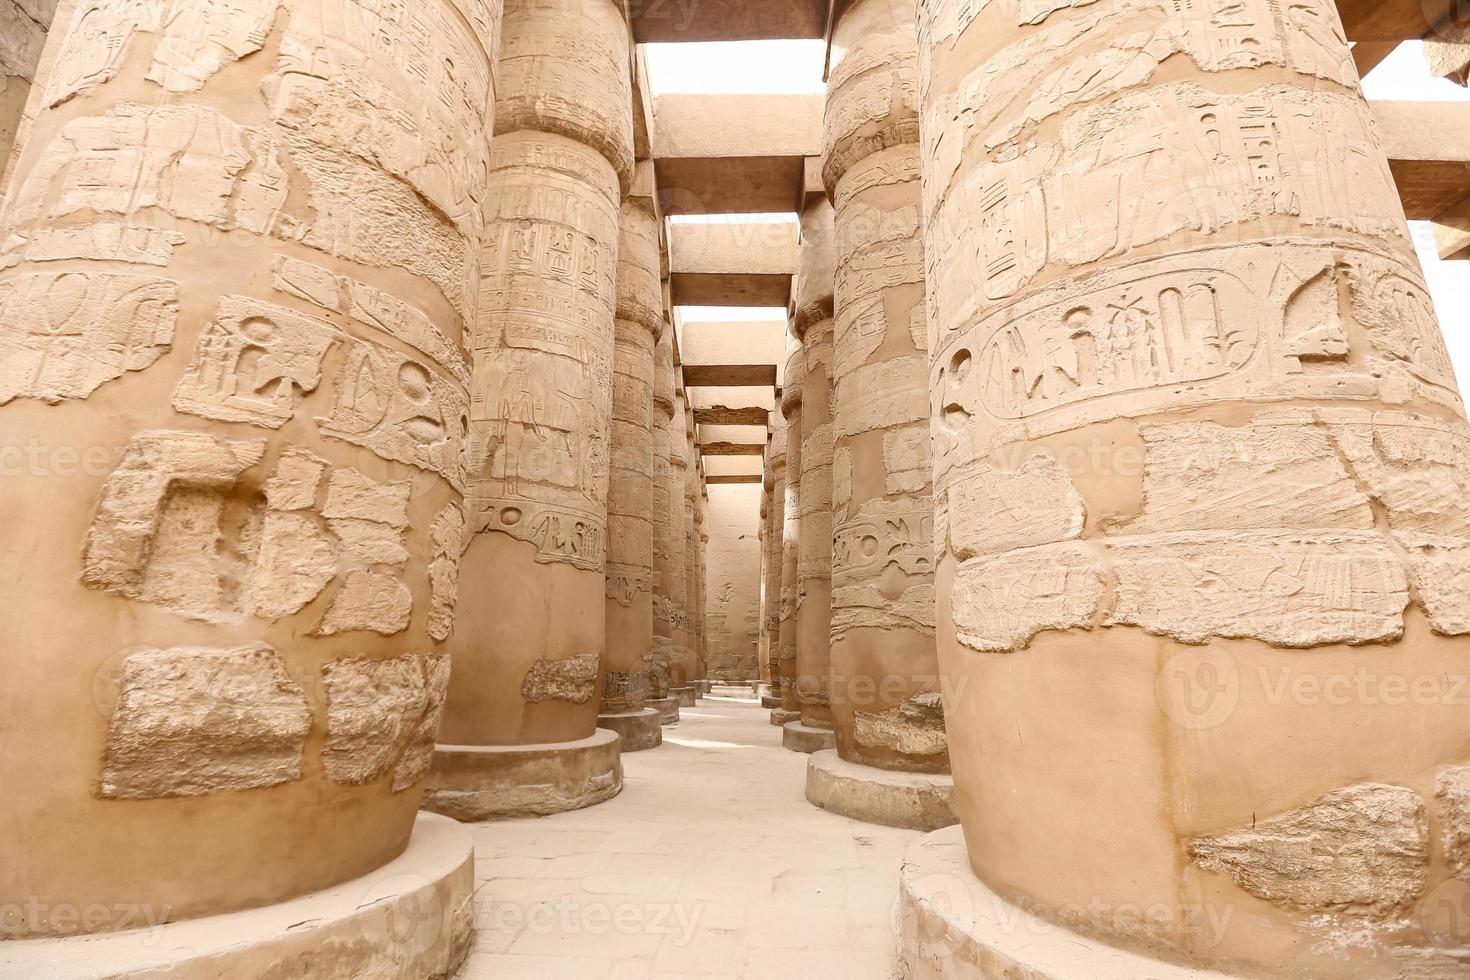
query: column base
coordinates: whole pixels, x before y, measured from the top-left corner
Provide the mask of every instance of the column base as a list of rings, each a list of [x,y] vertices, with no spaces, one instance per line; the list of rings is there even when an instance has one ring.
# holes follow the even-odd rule
[[[806,797],[815,806],[865,822],[899,828],[931,831],[958,824],[953,795],[953,777],[947,774],[927,774],[890,771],[843,761],[834,749],[815,752],[807,766]]]
[[[770,709],[779,708],[782,703],[781,697],[767,694],[761,696],[760,701],[761,707]]]
[[[788,723],[794,721],[799,721],[801,714],[799,710],[787,710],[778,708],[770,712],[770,724],[778,726],[784,726]]]
[[[40,940],[0,942],[0,975],[38,980],[114,980],[144,976],[161,980],[211,980],[223,977],[449,977],[459,968],[470,948],[473,931],[474,855],[470,831],[443,817],[420,812],[406,850],[398,858],[368,875],[276,905],[122,932]]]
[[[598,715],[598,728],[615,732],[620,738],[620,752],[625,753],[646,750],[662,744],[662,725],[660,712],[652,708],[645,708],[638,711]]]
[[[677,696],[663,699],[650,699],[645,701],[645,706],[658,711],[662,725],[676,724],[680,719],[679,709],[680,705]]]
[[[796,720],[783,725],[783,746],[789,750],[809,754],[823,750],[835,748],[835,733],[830,729],[820,729],[807,726]]]
[[[899,947],[902,975],[911,980],[994,980],[999,977],[1043,980],[1235,980],[1230,975],[1170,964],[1111,946],[1032,915],[1001,898],[976,877],[969,865],[961,829],[956,825],[924,836],[907,849],[901,869],[899,904]]]
[[[589,738],[569,742],[514,746],[437,746],[422,808],[465,822],[546,815],[587,807],[608,800],[621,791],[623,780],[617,733],[598,728]]]
[[[680,707],[696,707],[697,703],[698,693],[697,689],[691,686],[687,686],[682,688],[671,688],[670,694],[676,696]]]

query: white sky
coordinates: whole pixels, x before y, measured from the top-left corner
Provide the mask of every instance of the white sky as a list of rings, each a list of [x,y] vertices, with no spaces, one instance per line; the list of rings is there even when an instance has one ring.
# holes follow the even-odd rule
[[[650,86],[655,95],[663,93],[781,94],[821,92],[825,88],[820,75],[824,56],[823,41],[780,41],[653,44],[645,46]],[[1418,222],[1412,224],[1413,237],[1459,379],[1470,384],[1470,261],[1441,262],[1436,255],[1430,225]],[[1431,78],[1423,60],[1421,42],[1406,42],[1364,79],[1364,91],[1371,100],[1470,101],[1470,92],[1447,80]],[[713,308],[681,308],[683,320],[746,320],[784,317],[784,310],[740,310]],[[793,216],[743,216],[735,219],[765,221],[794,220]]]

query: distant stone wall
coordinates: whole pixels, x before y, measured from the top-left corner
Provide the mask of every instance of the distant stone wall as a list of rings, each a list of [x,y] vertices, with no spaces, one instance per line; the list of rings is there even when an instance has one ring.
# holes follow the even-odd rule
[[[709,487],[709,542],[707,552],[707,609],[708,673],[712,679],[745,679],[758,677],[756,657],[759,627],[760,550],[759,533],[761,484],[720,484]]]
[[[0,0],[0,173],[4,169],[16,137],[17,130],[44,45],[47,33],[58,6],[58,0]]]

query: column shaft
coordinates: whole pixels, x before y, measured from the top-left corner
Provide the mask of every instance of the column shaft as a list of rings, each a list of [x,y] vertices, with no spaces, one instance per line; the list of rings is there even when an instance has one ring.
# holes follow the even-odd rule
[[[785,682],[783,668],[783,584],[787,457],[787,423],[780,405],[771,414],[771,436],[766,455],[766,470],[771,486],[766,528],[766,564],[765,568],[766,596],[767,671],[774,696],[784,697]]]
[[[805,727],[832,729],[829,682],[830,668],[832,521],[832,467],[834,450],[832,421],[833,293],[837,252],[831,206],[823,196],[808,205],[802,216],[801,268],[795,286],[794,330],[802,346],[803,366],[800,465],[797,655],[798,697]]]
[[[782,710],[800,715],[801,709],[797,686],[798,668],[798,616],[801,497],[801,458],[802,438],[801,415],[804,381],[804,355],[798,341],[788,336],[788,356],[785,369],[780,411],[783,416],[786,436],[784,502],[782,509],[780,674],[782,678]]]
[[[673,472],[669,448],[671,425],[676,413],[675,372],[673,361],[673,326],[665,321],[656,352],[655,414],[653,440],[655,459],[652,511],[655,557],[655,655],[651,666],[650,697],[667,698],[670,684],[669,670],[673,655],[676,614],[673,598],[675,547],[671,503]]]
[[[842,759],[889,769],[943,773],[948,767],[934,633],[933,534],[927,349],[916,82],[916,45],[913,3],[860,0],[846,9],[833,32],[833,60],[825,118],[825,177],[834,206],[839,258],[835,287],[833,534],[832,693],[837,747]]]
[[[919,6],[938,543],[938,640],[945,679],[960,694],[946,721],[970,864],[990,889],[1047,918],[1086,907],[1083,931],[1169,959],[1257,976],[1373,976],[1463,972],[1462,880],[1470,716],[1443,698],[1400,698],[1395,691],[1464,669],[1470,581],[1457,572],[1470,541],[1470,430],[1392,181],[1331,0],[1232,4],[1229,17],[1178,4],[967,4],[937,0]]]
[[[26,920],[5,919],[5,938],[135,926],[139,912],[178,920],[272,903],[368,874],[402,853],[413,827],[447,682],[461,540],[469,364],[462,338],[478,304],[474,279],[492,108],[498,6],[414,0],[389,8],[353,0],[210,4],[88,4],[52,28],[29,134],[15,156],[0,216],[0,413],[6,430],[29,444],[23,465],[0,481],[0,550],[23,569],[0,583],[6,646],[0,677],[6,696],[0,907],[38,909]]]
[[[606,581],[607,645],[603,668],[602,712],[611,713],[639,710],[648,693],[647,658],[653,649],[653,450],[655,350],[663,319],[659,266],[660,238],[651,198],[629,198],[621,208],[612,415],[611,474],[608,498],[608,559]]]
[[[465,612],[474,628],[461,631],[442,741],[456,746],[508,746],[572,741],[590,737],[596,728],[606,636],[605,583],[619,202],[631,174],[631,140],[627,30],[613,0],[579,0],[551,5],[532,0],[511,0],[506,6],[499,66],[498,133],[491,145],[490,192],[486,205],[479,311],[471,333],[475,373],[472,386],[472,538],[464,560]]]

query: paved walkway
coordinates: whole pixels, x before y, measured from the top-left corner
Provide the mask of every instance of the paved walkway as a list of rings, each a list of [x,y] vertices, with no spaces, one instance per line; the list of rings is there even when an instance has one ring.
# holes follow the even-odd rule
[[[714,698],[683,710],[680,724],[664,728],[665,742],[660,748],[624,756],[625,787],[618,797],[599,806],[546,818],[476,824],[478,936],[460,980],[742,978],[757,980],[888,980],[895,975],[893,913],[902,851],[919,833],[874,826],[818,810],[804,800],[805,756],[781,748],[781,733],[756,702]]]

